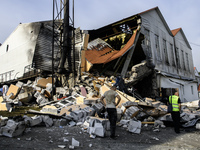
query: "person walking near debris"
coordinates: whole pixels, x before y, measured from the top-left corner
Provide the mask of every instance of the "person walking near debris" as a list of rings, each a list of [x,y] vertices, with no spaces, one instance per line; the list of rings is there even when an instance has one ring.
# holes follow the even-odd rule
[[[174,95],[170,96],[169,99],[169,103],[173,104],[172,105],[172,110],[171,114],[174,126],[174,129],[176,133],[180,133],[180,118],[181,102],[179,97],[179,93],[177,92],[175,92]]]
[[[114,139],[116,138],[115,133],[116,128],[117,116],[117,112],[116,107],[119,103],[121,100],[121,98],[116,91],[116,86],[112,86],[110,90],[106,91],[100,99],[100,101],[104,104],[102,105],[106,106],[106,110],[108,114],[108,116],[110,123],[110,138]],[[103,100],[105,97],[106,103],[106,105]],[[115,98],[117,97],[117,102],[115,102]]]

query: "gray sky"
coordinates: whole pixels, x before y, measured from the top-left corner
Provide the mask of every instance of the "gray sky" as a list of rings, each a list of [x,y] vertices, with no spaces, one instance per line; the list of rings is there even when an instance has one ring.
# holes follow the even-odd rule
[[[178,28],[182,28],[192,48],[193,57],[194,65],[200,73],[200,59],[197,57],[200,57],[200,28],[199,30],[200,21],[199,17],[200,11],[199,7],[200,5],[200,0],[75,0],[75,27],[81,27],[81,29],[95,29],[128,17],[149,9],[153,8],[158,6],[167,23],[171,30]],[[52,20],[53,4],[53,0],[0,0],[0,43],[3,43],[6,39],[14,30],[20,22],[25,23],[40,21],[48,20]]]

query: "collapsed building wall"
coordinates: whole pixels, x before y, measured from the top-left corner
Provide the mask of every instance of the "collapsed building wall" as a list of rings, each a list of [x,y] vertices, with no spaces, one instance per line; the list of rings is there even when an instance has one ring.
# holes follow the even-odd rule
[[[92,47],[88,47],[86,54],[86,59],[90,66],[87,71],[100,74],[100,75],[115,76],[120,76],[125,79],[130,80],[129,72],[131,72],[132,67],[146,61],[148,67],[151,72],[143,72],[143,77],[139,76],[137,82],[131,78],[132,82],[127,82],[127,88],[133,86],[137,87],[141,95],[155,98],[160,96],[163,91],[159,89],[166,88],[178,88],[180,93],[181,100],[185,102],[199,99],[197,98],[197,92],[192,89],[196,89],[196,84],[193,73],[189,68],[193,65],[190,47],[181,29],[181,35],[176,33],[179,36],[183,36],[185,43],[180,47],[186,52],[179,55],[177,47],[177,38],[174,38],[175,34],[171,32],[167,24],[158,7],[146,11],[138,14],[114,23],[98,29],[96,30],[89,31],[90,37],[90,42],[94,41],[96,38],[100,38],[102,41]],[[182,59],[187,60],[187,69],[183,67],[179,69],[179,62],[183,63]],[[171,81],[171,77],[179,84],[174,85]],[[103,40],[107,45],[107,47],[102,47]],[[165,81],[170,81],[168,85]],[[145,87],[145,83],[149,87]]]

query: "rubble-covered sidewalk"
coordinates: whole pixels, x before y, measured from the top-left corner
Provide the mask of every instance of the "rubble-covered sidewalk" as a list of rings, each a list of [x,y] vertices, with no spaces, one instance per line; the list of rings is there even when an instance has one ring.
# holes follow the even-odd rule
[[[0,97],[0,110],[8,113],[14,113],[16,109],[20,109],[20,107],[27,107],[26,112],[24,114],[6,117],[1,115],[0,121],[1,125],[0,132],[1,136],[12,137],[18,137],[19,139],[25,135],[30,133],[26,131],[33,128],[43,126],[46,130],[55,128],[59,130],[66,128],[80,128],[80,132],[84,134],[84,138],[87,134],[87,139],[95,139],[99,140],[99,137],[109,137],[109,131],[110,125],[104,110],[104,106],[100,103],[99,98],[105,91],[109,90],[112,85],[116,83],[117,79],[114,77],[95,77],[89,74],[81,75],[81,80],[73,88],[65,87],[56,87],[56,95],[53,96],[53,101],[51,96],[52,88],[52,77],[44,78],[37,77],[34,81],[28,81],[27,83],[19,82],[10,85],[5,97]],[[133,134],[138,136],[147,131],[144,128],[149,128],[148,132],[158,133],[166,128],[166,126],[172,123],[171,115],[167,111],[167,107],[165,103],[147,97],[143,98],[139,98],[133,95],[131,96],[127,94],[123,91],[117,90],[122,99],[117,107],[118,123],[118,129],[126,131],[122,134],[132,135]],[[197,131],[200,129],[200,110],[199,109],[198,102],[186,103],[182,103],[181,122],[183,128],[196,127]],[[69,143],[69,147],[72,148],[81,146],[80,142],[73,137],[71,145]],[[151,136],[151,140],[159,140],[159,138]],[[69,142],[69,139],[65,140]]]

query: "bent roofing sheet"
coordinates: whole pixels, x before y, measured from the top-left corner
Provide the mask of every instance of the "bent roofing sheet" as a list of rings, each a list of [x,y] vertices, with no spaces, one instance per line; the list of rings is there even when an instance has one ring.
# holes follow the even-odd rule
[[[91,50],[87,50],[86,53],[86,58],[90,63],[95,64],[105,64],[124,55],[132,46],[134,43],[137,32],[137,29],[130,39],[123,48],[119,51],[113,49],[109,47],[107,47],[102,50],[96,51],[98,50],[93,49]]]

